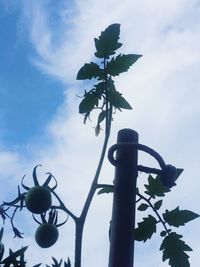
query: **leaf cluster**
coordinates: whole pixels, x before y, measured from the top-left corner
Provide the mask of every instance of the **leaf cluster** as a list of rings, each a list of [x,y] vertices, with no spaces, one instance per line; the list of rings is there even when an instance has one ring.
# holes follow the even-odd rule
[[[183,226],[187,223],[199,217],[199,215],[189,210],[184,210],[179,208],[179,206],[174,209],[170,210],[166,209],[164,212],[159,213],[162,207],[164,198],[172,189],[163,185],[159,174],[155,178],[150,174],[148,177],[148,183],[144,185],[145,189],[144,194],[140,194],[139,188],[136,189],[137,201],[137,210],[142,212],[146,212],[151,211],[147,216],[143,217],[143,219],[140,223],[139,221],[137,226],[134,230],[134,240],[139,241],[145,242],[151,238],[156,233],[158,229],[157,225],[160,224],[163,226],[163,230],[160,233],[160,235],[163,239],[160,248],[163,254],[162,259],[164,261],[169,260],[169,265],[172,267],[189,267],[189,257],[186,252],[193,250],[182,240],[182,236],[178,234],[174,231],[172,231],[172,227],[177,228]],[[101,188],[97,194],[114,193],[114,185],[105,185],[98,186]],[[176,181],[183,171],[183,169],[177,169],[176,176]]]
[[[132,109],[131,105],[128,102],[122,95],[123,94],[116,90],[114,82],[113,77],[118,76],[122,73],[127,71],[142,55],[130,54],[119,54],[115,57],[116,50],[120,48],[122,44],[118,42],[120,34],[120,24],[114,23],[116,24],[112,24],[105,29],[98,38],[94,38],[95,45],[96,51],[94,54],[97,59],[102,61],[98,62],[92,62],[84,64],[80,69],[77,75],[77,80],[87,80],[96,79],[97,83],[89,91],[85,91],[83,98],[79,106],[79,113],[84,115],[84,124],[89,117],[91,112],[96,109],[99,110],[99,113],[95,130],[97,136],[99,133],[101,128],[100,125],[102,121],[111,119],[108,115],[110,111],[112,117],[112,108],[120,110],[125,109]]]
[[[172,190],[163,185],[160,179],[160,174],[155,177],[149,174],[148,179],[148,183],[144,185],[146,189],[144,193],[145,195],[141,194],[137,188],[138,201],[137,199],[138,206],[137,209],[142,212],[149,210],[153,211],[155,215],[153,216],[150,214],[142,220],[134,231],[134,236],[135,240],[145,242],[152,237],[153,234],[157,232],[157,224],[161,224],[164,229],[160,232],[160,236],[164,238],[161,244],[160,249],[163,253],[162,261],[168,260],[171,267],[189,267],[189,257],[185,252],[193,250],[182,240],[182,236],[173,231],[171,227],[177,227],[183,226],[187,223],[199,217],[199,215],[189,210],[181,210],[179,206],[172,210],[166,210],[161,213],[159,211],[163,204],[163,199],[157,199],[165,197],[165,195]],[[176,181],[182,172],[183,169],[177,169]]]

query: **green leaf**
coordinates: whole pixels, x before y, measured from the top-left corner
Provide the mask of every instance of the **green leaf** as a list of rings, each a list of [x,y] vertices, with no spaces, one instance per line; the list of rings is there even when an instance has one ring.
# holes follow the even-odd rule
[[[96,50],[95,56],[99,58],[104,58],[106,59],[110,57],[108,56],[115,54],[115,51],[123,45],[120,43],[118,43],[120,31],[120,24],[114,23],[116,24],[112,24],[105,29],[105,31],[102,31],[100,36],[98,37],[100,38],[94,38],[94,39]]]
[[[90,92],[85,93],[84,99],[83,99],[79,105],[79,113],[81,114],[90,112],[95,106],[98,106],[99,95],[95,93],[96,92],[91,90]]]
[[[106,86],[107,87],[105,82],[101,82],[103,81],[99,82],[98,84],[94,85],[96,93],[100,95],[102,95],[105,90]]]
[[[22,248],[14,252],[10,249],[9,252],[9,256],[2,261],[1,263],[6,265],[4,266],[11,266],[9,265],[14,264],[14,266],[18,266],[19,261],[21,264],[25,264],[24,259],[23,261],[24,257],[24,253],[27,248],[28,247],[22,247]],[[20,259],[16,259],[19,257],[20,257]]]
[[[102,189],[100,189],[100,191],[96,194],[100,195],[99,194],[109,193],[113,193],[114,189],[114,186],[112,185],[104,185]]]
[[[138,223],[138,228],[136,228],[134,232],[135,238],[135,240],[139,241],[143,241],[144,242],[148,239],[150,239],[154,232],[155,234],[156,230],[156,225],[157,221],[156,220],[153,216],[149,215],[145,219],[144,217],[142,222]]]
[[[177,180],[180,175],[181,175],[184,170],[185,169],[179,168],[177,169],[176,169],[175,182]]]
[[[191,211],[187,210],[179,210],[179,207],[178,207],[173,210],[169,211],[167,209],[163,215],[164,220],[170,225],[177,227],[182,226],[184,226],[186,223],[199,217],[200,215],[197,214]]]
[[[68,256],[68,261],[66,262],[64,262],[64,267],[71,267],[71,263],[69,258]]]
[[[122,97],[122,94],[117,91],[109,90],[108,90],[107,94],[107,98],[108,102],[116,108],[121,109],[130,109],[128,110],[132,109],[132,108],[128,102],[126,101],[124,97]]]
[[[172,267],[190,267],[190,264],[188,260],[189,256],[184,252],[187,251],[192,251],[192,250],[182,239],[181,241],[182,236],[174,232],[171,232],[170,234],[165,237],[161,245],[160,250],[163,250],[163,262],[168,259],[169,259],[169,265]]]
[[[157,201],[155,204],[154,202],[154,206],[155,210],[159,210],[162,204],[163,200],[161,200]]]
[[[158,175],[156,178],[154,178],[150,175],[149,174],[148,180],[148,184],[144,185],[147,190],[147,191],[144,192],[149,195],[153,198],[157,197],[155,196],[161,197],[165,196],[165,193],[170,192],[170,189],[162,185],[162,184],[160,180]]]
[[[0,231],[0,243],[2,241],[3,233],[4,229],[3,228],[3,226]]]
[[[128,71],[129,67],[133,65],[141,56],[142,55],[130,54],[126,55],[122,54],[120,54],[115,58],[113,57],[109,63],[107,65],[107,73],[113,76],[117,76],[121,73]]]
[[[140,205],[137,209],[141,211],[145,211],[149,206],[149,205],[143,203],[141,204]]]
[[[89,80],[93,78],[97,78],[102,79],[104,78],[104,74],[102,69],[100,69],[98,65],[96,63],[91,62],[91,63],[87,64],[89,63],[84,64],[84,65],[79,71],[77,75],[77,80],[80,80],[89,79]]]
[[[3,244],[0,242],[0,264],[1,262],[1,261],[3,257],[5,249]]]
[[[100,133],[101,129],[100,124],[97,124],[95,128],[95,136],[98,136]]]
[[[99,115],[98,118],[98,124],[99,124],[105,119],[106,115],[106,111],[103,110]]]

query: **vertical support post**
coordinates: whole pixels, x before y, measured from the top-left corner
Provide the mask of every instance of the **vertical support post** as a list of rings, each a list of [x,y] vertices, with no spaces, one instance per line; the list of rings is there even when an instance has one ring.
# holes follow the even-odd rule
[[[110,244],[109,263],[108,267],[133,267],[134,251],[134,237],[135,215],[136,184],[137,174],[137,162],[138,154],[137,149],[133,148],[133,146],[127,147],[128,146],[120,148],[116,152],[116,161],[118,162],[115,171],[114,189],[113,198],[113,206],[111,226],[110,235]],[[121,129],[118,133],[117,143],[138,143],[138,133],[133,130],[129,129]]]

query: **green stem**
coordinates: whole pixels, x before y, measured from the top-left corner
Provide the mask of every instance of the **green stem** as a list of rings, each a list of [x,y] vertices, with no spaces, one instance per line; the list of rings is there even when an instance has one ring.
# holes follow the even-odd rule
[[[76,232],[75,239],[75,260],[74,267],[80,267],[81,265],[81,260],[82,244],[82,240],[83,232],[84,222],[83,222],[79,219],[77,220],[76,221],[75,227],[76,225],[75,234]]]
[[[156,209],[155,209],[153,205],[150,201],[150,199],[148,199],[138,192],[137,195],[139,196],[140,200],[142,199],[146,201],[156,214],[159,219],[158,223],[159,222],[161,222],[166,232],[169,234],[169,231],[166,226],[165,221],[163,221],[162,217],[160,215]]]
[[[109,104],[107,99],[108,91],[108,84],[106,66],[106,59],[104,59],[104,72],[105,76],[104,81],[105,79],[105,93],[106,109],[105,130],[105,136],[101,154],[99,161],[94,178],[92,183],[87,197],[81,213],[80,217],[75,220],[76,226],[75,250],[75,262],[74,266],[77,267],[81,267],[81,258],[82,242],[83,230],[87,214],[89,210],[92,200],[97,188],[98,188],[98,180],[105,156],[105,155],[107,148],[108,142],[110,135],[111,128],[112,114],[112,106],[109,107]]]
[[[100,173],[103,163],[105,156],[106,151],[109,138],[109,131],[105,136],[104,142],[100,158],[95,175],[92,183],[87,197],[81,214],[79,218],[75,221],[76,223],[76,230],[75,249],[75,267],[81,267],[81,255],[82,239],[83,229],[88,211],[90,207],[93,197],[98,186],[97,184]]]

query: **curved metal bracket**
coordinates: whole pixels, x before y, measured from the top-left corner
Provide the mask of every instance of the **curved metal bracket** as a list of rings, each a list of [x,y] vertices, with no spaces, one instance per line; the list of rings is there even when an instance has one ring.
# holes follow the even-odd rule
[[[149,154],[156,159],[160,166],[162,170],[161,170],[154,168],[147,167],[140,165],[137,166],[137,170],[140,171],[148,173],[152,173],[159,174],[164,170],[166,165],[163,159],[161,156],[159,156],[161,155],[151,148],[145,145],[136,143],[119,143],[114,145],[109,149],[108,154],[108,158],[111,164],[115,166],[118,166],[119,162],[114,158],[114,152],[120,149],[131,147],[135,148],[135,149],[143,151]]]

